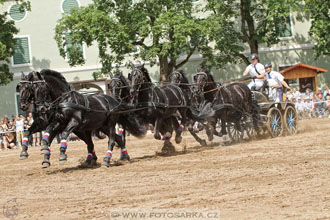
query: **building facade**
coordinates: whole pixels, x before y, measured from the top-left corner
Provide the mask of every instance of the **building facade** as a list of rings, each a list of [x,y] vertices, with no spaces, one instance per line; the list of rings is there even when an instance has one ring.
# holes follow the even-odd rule
[[[102,79],[95,82],[93,80],[92,73],[99,70],[101,66],[98,60],[98,51],[95,45],[88,48],[84,45],[80,45],[84,55],[86,62],[83,66],[70,67],[66,59],[63,59],[60,55],[54,38],[57,21],[64,15],[69,13],[71,8],[86,6],[93,0],[54,0],[50,1],[30,0],[31,6],[31,11],[23,12],[19,12],[15,1],[8,1],[0,6],[0,11],[9,11],[9,19],[14,20],[16,25],[19,29],[19,33],[15,36],[17,43],[15,50],[15,54],[11,60],[11,70],[14,74],[14,81],[7,85],[0,87],[1,94],[0,117],[7,113],[9,115],[18,113],[17,102],[18,97],[15,91],[16,86],[20,79],[21,72],[27,73],[34,70],[38,71],[46,68],[55,70],[62,73],[68,82],[74,83],[76,88],[81,89],[92,89],[106,92],[108,79]],[[294,19],[294,16],[290,16],[289,21],[284,27],[280,43],[269,48],[265,45],[260,45],[259,54],[262,63],[272,62],[275,70],[279,70],[299,63],[303,63],[329,70],[330,68],[330,57],[321,57],[316,60],[313,56],[313,44],[308,35],[310,24],[308,20],[301,22]],[[245,68],[245,64],[229,65],[219,70],[213,69],[212,71],[214,76],[217,81],[235,78],[241,75]],[[194,54],[184,68],[187,73],[191,75],[195,72],[202,58],[199,54]],[[326,74],[319,74],[319,85],[330,84],[330,77]],[[154,79],[158,79],[159,71],[157,65],[148,68]],[[126,75],[129,70],[123,66],[123,71]],[[203,0],[197,0],[194,4],[202,4]],[[128,54],[127,60],[133,60]],[[249,55],[248,47],[245,54]]]

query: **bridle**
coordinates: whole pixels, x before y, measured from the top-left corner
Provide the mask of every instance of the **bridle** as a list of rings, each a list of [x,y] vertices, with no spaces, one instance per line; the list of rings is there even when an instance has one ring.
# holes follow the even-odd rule
[[[195,83],[196,83],[196,88],[197,86],[196,92],[200,94],[204,92],[204,88],[207,83],[208,75],[204,72],[198,72],[198,74],[197,72],[193,78]]]
[[[142,70],[138,68],[134,68],[132,72],[131,87],[130,93],[131,99],[131,104],[133,104],[134,100],[137,99],[139,93],[142,85],[144,82],[144,72]],[[137,88],[135,90],[134,88],[137,84]],[[134,82],[134,86],[133,84]]]
[[[172,83],[176,84],[180,84],[181,81],[183,77],[182,77],[181,73],[177,71],[173,71],[170,75],[169,78],[171,82]]]

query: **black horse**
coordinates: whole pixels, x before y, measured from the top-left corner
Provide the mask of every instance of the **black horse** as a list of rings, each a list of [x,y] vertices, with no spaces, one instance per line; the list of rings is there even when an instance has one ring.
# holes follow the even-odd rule
[[[43,131],[48,125],[51,118],[51,114],[43,108],[42,111],[39,111],[40,107],[39,106],[40,103],[36,102],[34,98],[34,92],[33,88],[38,84],[46,82],[44,80],[40,80],[35,76],[35,72],[32,72],[26,76],[22,72],[20,83],[17,85],[16,90],[20,95],[19,106],[23,111],[27,111],[32,103],[32,107],[33,105],[32,111],[33,119],[33,123],[29,129],[25,133],[24,131],[24,136],[22,144],[22,150],[20,154],[20,159],[26,159],[29,155],[27,151],[28,149],[28,137],[34,133]],[[70,88],[66,88],[64,89],[70,90]],[[51,137],[51,141],[52,139],[55,137]]]
[[[109,86],[110,91],[111,95],[121,102],[125,103],[129,103],[131,99],[130,92],[130,87],[129,83],[120,71],[118,71],[114,73],[116,74],[110,74],[111,78],[111,80]],[[164,139],[164,135],[169,134],[173,134],[172,133],[174,129],[178,134],[179,125],[178,120],[175,116],[171,116],[168,121],[164,121],[159,124],[159,132],[163,135],[160,139]],[[136,111],[131,111],[131,113],[136,119],[140,121],[140,126],[144,126],[147,128],[149,122],[148,120],[146,124],[145,116],[141,117],[142,115],[139,109],[134,110]],[[167,142],[170,139],[166,139]]]
[[[200,98],[193,90],[193,85],[189,83],[189,82],[183,71],[183,70],[178,71],[177,69],[170,74],[169,79],[170,83],[174,85],[178,85],[186,95],[188,97],[189,97],[188,101],[189,101],[188,105],[191,107],[187,112],[188,129],[190,133],[195,139],[197,141],[203,146],[207,145],[205,140],[200,138],[196,133],[193,127],[196,122],[202,124],[203,120],[197,117],[200,103]],[[207,128],[209,128],[206,126],[202,126]]]
[[[136,66],[132,65],[132,71],[128,77],[131,83],[130,93],[131,97],[131,103],[134,104],[139,111],[137,113],[147,121],[147,122],[155,125],[155,138],[159,140],[161,139],[165,141],[163,149],[173,148],[170,141],[172,134],[172,128],[174,127],[177,131],[175,139],[177,143],[180,143],[182,139],[181,134],[186,124],[186,115],[188,98],[182,90],[178,86],[174,85],[154,86],[151,80],[148,72],[144,65]],[[181,117],[181,123],[179,126],[177,117]],[[180,115],[177,115],[179,111]]]
[[[204,99],[210,103],[214,111],[211,118],[212,132],[211,134],[213,134],[215,130],[215,126],[217,122],[217,118],[221,120],[221,129],[220,136],[223,136],[225,141],[228,141],[227,136],[226,123],[234,123],[235,129],[243,132],[243,128],[240,122],[248,117],[252,117],[254,128],[257,131],[259,131],[258,124],[258,114],[259,110],[257,105],[253,101],[252,93],[248,87],[243,83],[236,82],[225,85],[219,85],[215,82],[213,77],[207,69],[202,72],[197,73],[194,77],[194,83],[195,81],[194,90]]]
[[[35,102],[39,111],[48,111],[53,115],[47,128],[42,141],[43,145],[42,149],[45,154],[43,164],[44,168],[50,166],[50,145],[53,138],[60,132],[62,132],[61,151],[61,156],[67,147],[66,139],[72,131],[87,144],[88,154],[86,162],[88,163],[93,160],[96,161],[97,158],[95,154],[94,147],[91,136],[93,131],[101,131],[109,136],[108,151],[104,160],[104,165],[109,166],[110,160],[112,156],[112,152],[115,140],[121,146],[122,150],[122,159],[129,158],[127,152],[121,140],[121,137],[115,134],[115,124],[121,119],[120,123],[127,127],[128,125],[130,131],[137,136],[141,136],[145,134],[145,130],[136,125],[135,120],[129,116],[123,117],[117,114],[112,114],[116,111],[121,110],[122,106],[112,97],[104,95],[83,95],[71,89],[71,87],[60,73],[49,70],[33,73],[36,76],[35,81],[41,81],[41,83],[35,84],[33,88]]]

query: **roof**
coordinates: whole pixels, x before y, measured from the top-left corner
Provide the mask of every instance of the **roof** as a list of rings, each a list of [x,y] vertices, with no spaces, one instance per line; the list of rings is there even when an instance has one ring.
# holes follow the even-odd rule
[[[318,73],[323,72],[327,72],[328,70],[312,66],[300,63],[301,64],[297,64],[281,71],[279,72],[282,74],[283,74],[294,69],[299,67],[303,67],[309,69],[315,70]]]

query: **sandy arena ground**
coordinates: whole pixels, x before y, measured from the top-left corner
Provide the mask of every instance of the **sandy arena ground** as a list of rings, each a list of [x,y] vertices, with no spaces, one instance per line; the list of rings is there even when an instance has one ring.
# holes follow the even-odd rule
[[[3,210],[0,214],[0,220],[9,218],[34,220],[41,219],[110,219],[110,210],[121,208],[179,208],[221,210],[220,219],[330,219],[330,119],[313,119],[299,122],[300,133],[294,136],[271,139],[263,139],[226,147],[218,146],[202,147],[186,132],[182,144],[176,146],[178,153],[170,156],[159,156],[156,152],[160,151],[163,142],[154,140],[152,134],[143,139],[128,137],[127,148],[132,159],[130,163],[109,167],[98,166],[93,168],[82,168],[79,161],[87,156],[85,144],[81,141],[69,142],[68,149],[68,162],[61,166],[58,161],[58,144],[52,145],[52,166],[46,170],[41,168],[42,157],[38,148],[29,148],[30,157],[26,160],[19,160],[19,150],[0,151],[0,181],[1,193],[0,204]],[[106,152],[106,140],[95,140],[97,154],[100,162]],[[118,160],[120,151],[115,148],[113,160]]]

